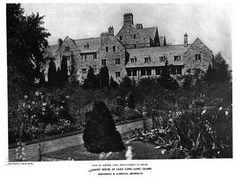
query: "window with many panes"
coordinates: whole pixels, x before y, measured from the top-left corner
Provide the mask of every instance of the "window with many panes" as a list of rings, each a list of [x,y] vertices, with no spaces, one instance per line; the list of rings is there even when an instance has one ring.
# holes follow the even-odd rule
[[[106,63],[106,59],[102,59],[101,63],[102,61],[102,65],[104,65],[105,67]]]
[[[146,73],[144,69],[141,69],[141,76],[145,76],[145,72]]]
[[[197,60],[201,61],[201,54],[195,54],[195,60]]]
[[[145,59],[144,57],[144,62],[147,63],[151,61],[151,58],[150,57],[146,57]]]
[[[147,76],[150,76],[151,74],[151,69],[147,69]]]
[[[137,70],[135,69],[133,69],[133,76],[137,76]]]
[[[161,62],[165,62],[166,59],[165,56],[161,56],[160,58],[159,56],[159,61]]]
[[[177,74],[182,74],[182,67],[178,66],[177,69]]]
[[[65,52],[69,52],[70,51],[70,47],[65,47]]]
[[[181,60],[181,56],[174,56],[174,61],[180,61]]]
[[[131,63],[133,63],[137,62],[137,58],[130,58]]]
[[[157,68],[156,71],[156,75],[161,75],[161,68]]]
[[[127,75],[130,76],[131,76],[131,69],[127,69]]]
[[[134,39],[136,39],[136,34],[134,34]]]
[[[134,48],[136,48],[136,45],[134,45]]]
[[[106,52],[108,52],[108,47],[106,47]]]
[[[93,53],[93,59],[96,59],[97,57],[97,53]]]
[[[176,74],[176,67],[171,67],[171,74],[174,75]]]
[[[117,50],[116,49],[115,45],[114,47],[113,45],[113,51]]]
[[[115,58],[115,64],[120,64],[120,58]]]
[[[116,77],[120,77],[120,72],[116,72]]]

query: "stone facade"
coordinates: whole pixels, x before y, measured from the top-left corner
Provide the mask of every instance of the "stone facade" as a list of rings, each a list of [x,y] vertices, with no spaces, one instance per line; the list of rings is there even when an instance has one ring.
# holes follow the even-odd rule
[[[109,35],[106,40],[98,51],[98,68],[101,68],[101,66],[105,65],[108,67],[109,71],[109,76],[112,76],[115,80],[119,81],[126,75],[125,64],[125,48],[113,35]]]
[[[102,65],[106,65],[109,71],[109,75],[119,82],[125,75],[138,80],[144,77],[155,76],[159,76],[167,60],[171,67],[171,75],[181,75],[187,72],[195,72],[191,69],[203,71],[206,71],[211,61],[213,53],[198,37],[192,44],[188,44],[188,35],[185,33],[183,37],[184,44],[177,45],[173,45],[166,43],[166,38],[163,36],[159,36],[157,27],[151,27],[145,28],[141,23],[134,25],[133,16],[130,12],[124,15],[123,26],[115,36],[113,26],[110,26],[106,32],[101,33],[100,37],[74,40],[68,37],[66,37],[60,47],[53,45],[50,54],[45,56],[54,56],[55,60],[59,67],[62,59],[67,59],[69,72],[73,63],[75,65],[77,78],[81,83],[87,77],[88,67],[93,67],[96,75],[99,71]]]

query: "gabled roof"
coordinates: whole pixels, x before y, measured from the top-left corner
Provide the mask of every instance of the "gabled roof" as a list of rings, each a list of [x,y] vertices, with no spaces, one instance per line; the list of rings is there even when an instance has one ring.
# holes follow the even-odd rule
[[[81,53],[85,53],[96,52],[101,46],[101,38],[99,37],[95,38],[91,38],[79,39],[74,40],[79,50],[81,50]],[[85,48],[85,47],[88,43],[88,48]]]
[[[153,39],[155,37],[156,29],[155,27],[149,27],[147,28],[137,29],[141,35],[145,38],[152,38]]]
[[[188,50],[191,45],[189,43],[189,45],[185,47],[184,44],[179,44],[181,45],[173,45],[156,47],[142,48],[128,49],[127,52],[129,53],[129,57],[132,58],[136,58],[138,62],[132,63],[129,61],[126,66],[127,67],[139,67],[158,66],[162,66],[166,64],[164,63],[159,61],[159,57],[164,56],[166,56],[168,60],[169,64],[182,65],[183,65],[183,62],[174,62],[174,60],[170,59],[170,55],[173,59],[173,56],[177,55],[181,55],[181,56]],[[147,57],[149,57],[151,58],[151,62],[145,63],[143,59]]]
[[[197,37],[195,40],[188,49],[189,49],[198,42],[202,43],[208,50],[212,52],[213,51],[209,49],[201,40]],[[188,51],[187,49],[186,53]]]
[[[98,50],[100,50],[100,49],[105,43],[108,39],[110,37],[114,38],[125,50],[125,47],[123,43],[118,39],[114,36],[108,36],[104,41],[101,46],[100,46]]]

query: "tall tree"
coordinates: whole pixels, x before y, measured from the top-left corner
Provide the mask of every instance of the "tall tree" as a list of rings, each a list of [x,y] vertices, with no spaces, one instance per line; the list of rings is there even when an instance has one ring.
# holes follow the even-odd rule
[[[107,66],[102,66],[99,73],[100,75],[100,83],[102,88],[105,87],[109,87],[109,72]]]
[[[164,39],[163,46],[164,46],[168,45],[166,43],[166,37],[164,35]]]
[[[61,82],[62,84],[63,85],[68,82],[68,70],[67,61],[66,57],[63,57],[61,64],[60,77]]]
[[[154,46],[160,46],[160,42],[159,37],[158,27],[156,27],[156,31],[154,39]]]
[[[90,66],[88,72],[87,77],[84,81],[83,87],[87,89],[95,89],[96,87],[96,83],[95,79],[96,81],[93,68]]]
[[[111,75],[110,82],[110,87],[114,89],[116,89],[118,87],[118,83],[114,80],[112,76]]]
[[[55,62],[52,60],[51,60],[49,65],[48,74],[48,82],[49,86],[55,86],[57,82],[57,74]]]
[[[40,77],[40,64],[43,60],[43,51],[48,47],[47,37],[50,35],[43,26],[43,16],[39,16],[39,14],[33,14],[29,16],[23,16],[24,11],[19,4],[7,4],[6,9],[7,7],[7,49],[8,71],[8,78],[11,79],[15,76],[19,76],[20,81],[30,84],[34,84],[35,79]]]

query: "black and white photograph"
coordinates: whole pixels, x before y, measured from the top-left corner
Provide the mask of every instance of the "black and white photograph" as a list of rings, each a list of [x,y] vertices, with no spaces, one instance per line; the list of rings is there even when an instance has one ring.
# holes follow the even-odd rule
[[[129,176],[148,175],[155,167],[148,165],[149,161],[174,161],[176,165],[183,161],[209,160],[213,162],[219,160],[233,160],[233,100],[232,96],[233,86],[231,11],[230,2],[218,4],[212,2],[194,3],[124,3],[69,3],[65,2],[61,3],[52,3],[8,2],[4,3],[6,28],[5,38],[6,48],[7,124],[7,132],[4,136],[8,143],[4,145],[8,151],[6,163],[11,164],[65,163],[89,163],[94,176]]]

